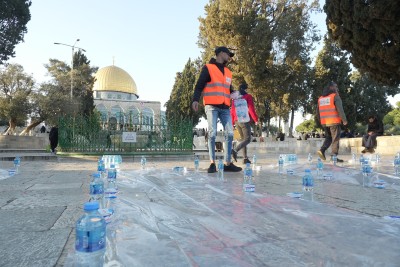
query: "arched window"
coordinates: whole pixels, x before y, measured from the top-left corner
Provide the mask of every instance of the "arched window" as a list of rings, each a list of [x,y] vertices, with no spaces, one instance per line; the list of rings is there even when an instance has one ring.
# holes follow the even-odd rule
[[[101,119],[102,122],[105,123],[108,121],[108,111],[106,107],[102,104],[100,104],[96,106],[96,109],[99,111]]]
[[[154,112],[149,108],[148,109],[147,107],[142,110],[142,125],[146,127],[144,128],[150,131],[153,125],[154,116]]]
[[[134,125],[138,125],[140,122],[140,115],[139,110],[135,107],[131,106],[133,107],[129,107],[128,112],[128,118],[127,118],[130,124]]]

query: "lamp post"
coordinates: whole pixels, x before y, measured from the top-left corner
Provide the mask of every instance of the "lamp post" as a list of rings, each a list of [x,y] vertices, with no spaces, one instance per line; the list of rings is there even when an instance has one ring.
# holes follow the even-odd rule
[[[77,48],[78,50],[82,50],[82,51],[86,52],[86,50],[82,48],[76,46],[76,43],[81,40],[77,38],[74,44],[75,45],[70,45],[62,43],[55,42],[54,44],[58,45],[62,45],[67,46],[72,48],[72,52],[71,67],[71,81],[70,96],[72,100],[73,94],[73,80],[74,60],[74,49]]]

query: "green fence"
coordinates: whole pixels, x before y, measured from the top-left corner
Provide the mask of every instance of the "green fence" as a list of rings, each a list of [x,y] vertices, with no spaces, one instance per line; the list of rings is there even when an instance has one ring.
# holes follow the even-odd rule
[[[140,123],[142,118],[129,118],[126,123],[108,122],[102,121],[100,117],[95,115],[90,117],[81,116],[77,117],[64,117],[59,119],[59,147],[61,152],[94,153],[106,153],[155,152],[165,152],[188,151],[192,150],[193,146],[192,123],[189,118],[182,118],[174,119],[158,124],[151,123],[150,125]],[[124,132],[132,136],[136,136],[136,142],[123,142],[122,136]],[[154,121],[164,121],[155,119]]]

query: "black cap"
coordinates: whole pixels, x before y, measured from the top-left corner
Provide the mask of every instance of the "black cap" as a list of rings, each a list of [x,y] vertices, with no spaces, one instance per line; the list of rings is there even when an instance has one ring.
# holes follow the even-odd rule
[[[330,81],[328,84],[328,87],[334,86],[338,86],[337,85],[334,81]]]
[[[226,53],[231,57],[235,56],[233,55],[235,54],[231,52],[227,47],[221,46],[219,48],[218,46],[215,50],[215,54],[217,55],[221,52],[225,52]]]
[[[241,85],[240,83],[239,90],[244,90],[248,89],[248,87],[247,83],[242,83]]]

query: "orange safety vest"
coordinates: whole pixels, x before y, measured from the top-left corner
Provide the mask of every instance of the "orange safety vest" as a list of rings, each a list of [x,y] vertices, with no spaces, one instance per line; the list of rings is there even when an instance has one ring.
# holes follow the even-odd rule
[[[224,75],[220,70],[215,64],[206,64],[211,78],[211,81],[207,83],[203,91],[203,105],[210,105],[208,104],[215,105],[224,104],[230,106],[231,102],[230,95],[230,88],[232,80],[232,73],[228,68],[224,67]]]
[[[339,124],[341,123],[341,119],[334,103],[334,98],[336,95],[336,93],[333,93],[327,96],[321,96],[318,100],[318,104],[320,116],[320,120],[322,125],[328,125]]]

